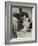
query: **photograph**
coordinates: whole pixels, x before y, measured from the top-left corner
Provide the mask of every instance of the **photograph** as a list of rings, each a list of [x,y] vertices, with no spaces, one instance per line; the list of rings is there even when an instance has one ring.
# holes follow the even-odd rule
[[[12,16],[12,27],[11,38],[22,38],[28,37],[32,37],[32,8],[28,7],[30,8],[26,7],[28,8],[25,8],[13,7],[12,8],[12,14],[11,12]],[[13,36],[14,34],[14,37]]]

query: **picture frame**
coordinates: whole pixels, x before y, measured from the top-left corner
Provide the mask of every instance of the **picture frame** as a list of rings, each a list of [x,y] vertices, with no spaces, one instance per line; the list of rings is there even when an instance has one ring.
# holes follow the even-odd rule
[[[12,1],[7,1],[5,2],[5,44],[21,44],[21,43],[34,43],[37,42],[37,4],[36,3],[27,3],[27,2],[12,2]],[[19,38],[14,38],[11,40],[11,35],[12,33],[11,33],[11,30],[12,30],[12,9],[14,9],[15,8],[16,11],[17,11],[17,14],[20,11],[16,10],[18,6],[19,9],[20,7],[24,9],[25,7],[26,9],[30,9],[31,8],[32,11],[31,11],[32,13],[29,13],[29,14],[32,14],[32,20],[33,20],[33,24],[32,25],[33,28],[32,29],[34,30],[32,31],[32,38],[31,39],[27,37],[27,38],[21,39],[21,38],[19,39]],[[28,10],[25,10],[25,11],[28,11]],[[13,10],[14,12],[16,12]],[[15,7],[16,7],[16,8]],[[13,36],[13,35],[12,36]],[[26,40],[25,40],[26,39]]]

